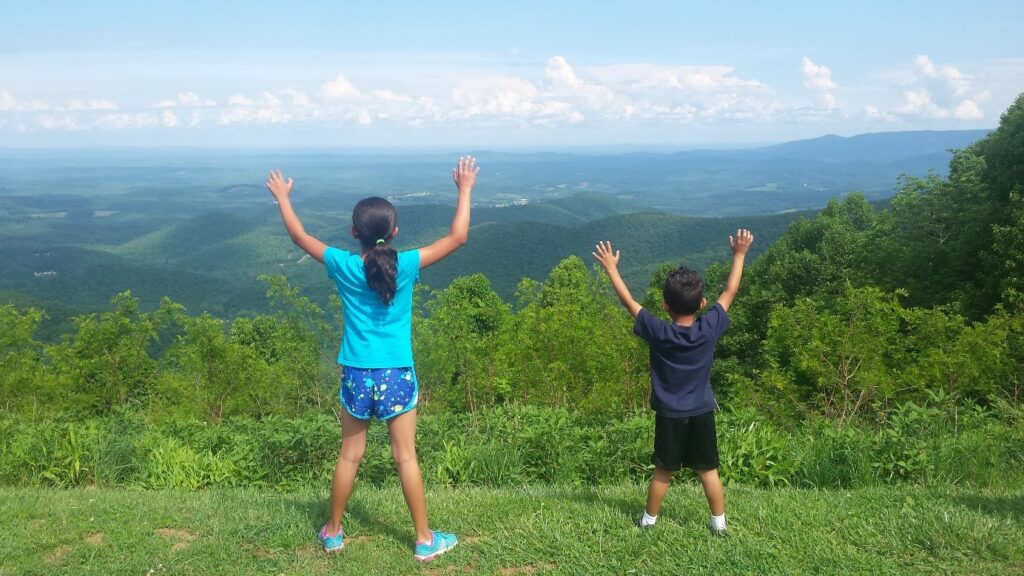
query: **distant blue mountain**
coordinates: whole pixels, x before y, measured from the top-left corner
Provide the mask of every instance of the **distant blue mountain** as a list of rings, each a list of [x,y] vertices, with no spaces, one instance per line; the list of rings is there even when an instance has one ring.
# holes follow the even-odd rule
[[[960,130],[956,131],[913,131],[869,133],[846,137],[832,134],[810,139],[799,140],[746,151],[774,158],[780,158],[832,162],[866,162],[886,164],[917,157],[939,155],[948,159],[948,150],[964,148],[987,135],[991,130]]]

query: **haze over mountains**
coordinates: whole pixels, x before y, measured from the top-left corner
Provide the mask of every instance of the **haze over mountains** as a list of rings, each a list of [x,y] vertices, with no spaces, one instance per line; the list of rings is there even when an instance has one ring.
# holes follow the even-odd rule
[[[53,310],[82,311],[103,306],[114,293],[128,289],[152,306],[165,294],[191,308],[228,316],[264,308],[263,286],[255,280],[260,273],[282,273],[319,301],[332,291],[319,266],[305,258],[290,244],[263,183],[268,168],[281,168],[296,180],[295,203],[307,229],[330,243],[355,248],[347,232],[351,206],[365,195],[387,195],[400,207],[399,249],[420,245],[444,233],[451,218],[454,193],[449,171],[458,153],[169,149],[95,149],[0,149],[0,301],[34,302]],[[728,257],[725,236],[741,224],[759,232],[759,247],[766,247],[800,211],[821,208],[831,198],[856,190],[875,200],[887,198],[897,188],[899,175],[926,176],[930,170],[945,175],[951,149],[965,147],[988,132],[987,131],[905,132],[824,137],[747,150],[711,150],[603,155],[476,151],[483,173],[474,196],[473,228],[469,245],[449,260],[425,272],[422,279],[432,287],[444,287],[455,276],[483,271],[501,295],[510,299],[521,277],[543,278],[553,265],[572,253],[586,258],[597,239],[611,240],[624,249],[623,272],[635,289],[643,288],[659,262],[684,261],[698,268]]]

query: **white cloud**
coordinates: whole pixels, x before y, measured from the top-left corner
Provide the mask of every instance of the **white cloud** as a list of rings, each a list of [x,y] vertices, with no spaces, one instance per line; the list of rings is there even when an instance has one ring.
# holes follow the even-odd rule
[[[140,101],[79,98],[57,108],[36,100],[18,99],[10,90],[0,90],[0,116],[5,123],[3,133],[12,134],[18,125],[29,131],[148,128],[183,129],[200,126],[295,124],[325,130],[339,125],[371,127],[387,135],[399,135],[404,127],[431,125],[441,131],[480,128],[576,125],[604,136],[622,128],[624,134],[687,132],[674,127],[689,124],[709,135],[716,127],[778,123],[790,125],[813,121],[924,126],[938,118],[947,124],[985,119],[985,108],[1007,99],[995,79],[1001,75],[975,68],[966,72],[923,55],[904,63],[898,79],[888,79],[888,91],[849,80],[840,87],[828,66],[802,57],[800,77],[793,73],[788,81],[814,102],[780,103],[773,88],[726,65],[685,65],[646,62],[576,65],[557,54],[526,67],[517,59],[513,67],[496,68],[491,61],[456,62],[453,69],[426,65],[406,66],[401,72],[365,66],[352,70],[359,88],[343,74],[292,82],[291,87],[245,85],[242,92],[214,94],[216,102],[193,91],[180,91],[174,98],[161,100],[150,95]],[[842,87],[842,103],[836,100]]]
[[[73,131],[79,129],[79,127],[73,118],[68,114],[58,115],[44,114],[39,119],[39,124],[45,131]]]
[[[220,125],[243,124],[278,124],[291,122],[296,118],[295,114],[285,109],[282,100],[269,91],[264,91],[258,102],[242,97],[234,100],[238,103],[243,105],[233,107],[219,113],[217,123]]]
[[[310,108],[313,106],[310,99],[306,93],[292,88],[288,88],[281,91],[282,94],[291,98],[291,105],[301,108]]]
[[[44,102],[37,100],[22,101],[18,99],[9,91],[4,90],[0,92],[0,111],[44,111],[52,109],[49,105]]]
[[[239,95],[234,95],[229,98],[228,103],[231,106],[251,106],[255,104],[255,101],[243,95],[237,94]]]
[[[940,107],[933,102],[931,93],[927,90],[922,89],[918,90],[908,90],[903,92],[905,104],[896,111],[902,114],[918,116],[929,118],[945,118],[951,115],[949,111]]]
[[[983,118],[984,114],[975,102],[969,99],[965,99],[957,105],[953,112],[954,118],[965,120],[974,120]]]
[[[68,111],[89,110],[114,110],[118,108],[117,104],[109,100],[89,100],[85,101],[81,100],[72,100],[70,104],[67,108]]]
[[[972,77],[964,74],[957,69],[951,66],[938,66],[926,55],[918,55],[915,60],[915,65],[920,75],[927,78],[944,80],[953,91],[955,96],[962,96],[970,90]]]
[[[14,97],[9,91],[4,90],[0,92],[0,111],[7,111],[14,110],[17,105],[17,101]]]
[[[624,85],[632,90],[661,89],[675,90],[693,93],[712,93],[727,90],[760,90],[766,88],[761,82],[751,79],[746,79],[733,75],[734,68],[730,66],[669,66],[647,63],[622,64],[593,67],[589,69],[599,82],[607,86]]]
[[[802,62],[802,67],[805,78],[804,83],[805,87],[821,91],[833,91],[839,87],[831,78],[831,70],[826,66],[816,64],[807,57],[803,57]]]
[[[804,76],[804,86],[809,89],[818,93],[821,100],[825,107],[830,110],[837,108],[837,101],[834,92],[838,87],[837,83],[832,80],[831,71],[827,66],[816,64],[806,56],[802,60],[802,69]]]
[[[450,116],[458,119],[485,118],[492,122],[512,121],[522,124],[548,124],[558,121],[580,121],[581,114],[573,109],[568,103],[552,98],[544,97],[534,84],[523,78],[508,76],[491,76],[467,81],[453,90],[451,96],[454,108]]]
[[[912,65],[887,76],[882,76],[899,96],[887,108],[873,104],[864,107],[864,118],[868,120],[902,124],[911,123],[916,129],[940,125],[954,127],[956,122],[981,120],[986,117],[984,106],[992,97],[992,92],[983,86],[981,81],[951,65],[934,62],[929,56],[922,54],[913,59]],[[997,75],[988,79],[989,86],[996,81]]]
[[[154,103],[153,107],[159,108],[182,107],[204,107],[215,106],[216,102],[210,99],[204,99],[194,92],[188,91],[177,94],[175,99],[164,100]]]
[[[751,119],[760,123],[774,117],[780,108],[770,88],[759,81],[737,76],[731,66],[670,66],[648,63],[635,63],[591,67],[587,69],[598,85],[605,86],[617,95],[614,104],[607,107],[606,119],[617,121],[665,121],[674,123],[730,121]]]
[[[274,108],[279,108],[283,105],[281,99],[276,96],[268,91],[264,91],[262,95],[262,103],[265,107]]]
[[[410,96],[402,94],[398,94],[389,89],[379,89],[377,90],[372,90],[370,93],[371,98],[387,102],[401,102],[405,103],[412,102],[413,98]]]
[[[562,98],[578,98],[591,109],[597,110],[610,106],[615,102],[616,96],[613,90],[605,86],[594,83],[589,83],[580,78],[564,57],[560,56],[554,56],[548,60],[545,75],[548,83],[545,93]]]
[[[360,98],[362,95],[358,89],[341,74],[321,86],[321,93],[325,98],[338,100]]]
[[[891,114],[882,110],[878,107],[874,105],[866,105],[864,108],[864,116],[871,120],[879,120],[890,123],[896,123],[900,121],[899,117],[893,114]]]
[[[909,82],[910,86],[903,90],[903,105],[894,110],[896,114],[926,119],[977,120],[986,117],[979,104],[988,100],[992,94],[987,90],[979,90],[974,87],[973,76],[965,74],[953,66],[937,64],[926,55],[918,55],[914,61],[914,74]]]
[[[163,111],[161,115],[161,121],[163,126],[171,128],[177,127],[179,124],[179,120],[176,114],[170,111]]]
[[[92,125],[97,128],[117,130],[147,128],[156,126],[160,124],[160,119],[156,114],[150,113],[119,113],[115,114],[109,114],[101,117]]]

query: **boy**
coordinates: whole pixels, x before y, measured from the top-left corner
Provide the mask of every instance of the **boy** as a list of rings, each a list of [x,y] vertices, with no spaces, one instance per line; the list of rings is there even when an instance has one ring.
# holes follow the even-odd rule
[[[728,239],[734,258],[726,286],[714,306],[698,318],[695,313],[707,304],[703,296],[703,282],[699,274],[683,266],[669,272],[663,287],[663,306],[672,319],[671,323],[658,319],[634,300],[617,270],[620,254],[607,242],[599,242],[593,255],[605,269],[619,299],[635,320],[633,331],[650,345],[651,405],[656,414],[654,450],[651,458],[655,469],[649,488],[645,512],[635,523],[641,528],[648,528],[654,525],[673,473],[683,467],[694,469],[701,482],[711,510],[710,530],[716,535],[724,535],[726,531],[723,488],[717,471],[719,461],[713,411],[717,406],[709,384],[714,345],[729,323],[727,312],[739,288],[745,256],[754,238],[749,230],[742,229]]]

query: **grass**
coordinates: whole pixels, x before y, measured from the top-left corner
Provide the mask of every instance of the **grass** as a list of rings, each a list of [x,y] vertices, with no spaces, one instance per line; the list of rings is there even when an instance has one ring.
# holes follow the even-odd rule
[[[318,492],[281,493],[242,489],[195,491],[0,488],[0,574],[135,574],[152,576],[178,574],[458,574],[799,574],[1024,574],[1024,492],[976,492],[960,489],[907,486],[838,491],[727,489],[730,536],[716,539],[706,531],[707,509],[697,485],[679,484],[671,489],[656,528],[642,533],[630,524],[643,502],[644,487],[483,489],[433,490],[427,493],[433,526],[459,533],[461,543],[455,550],[427,565],[416,564],[411,555],[412,528],[399,489],[358,487],[346,516],[346,549],[329,557],[320,550],[313,535],[326,516],[326,495]]]

